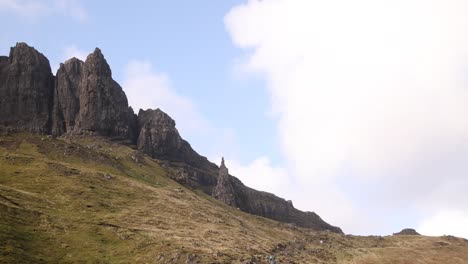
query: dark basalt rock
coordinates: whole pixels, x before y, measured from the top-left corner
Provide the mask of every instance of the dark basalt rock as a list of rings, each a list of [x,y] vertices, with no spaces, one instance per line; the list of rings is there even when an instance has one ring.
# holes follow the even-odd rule
[[[290,202],[273,194],[256,190],[243,185],[237,178],[234,187],[239,198],[239,207],[242,211],[272,219],[282,222],[296,224],[297,226],[319,230],[326,230],[337,233],[343,233],[341,229],[338,227],[333,226],[327,223],[323,220],[315,212],[304,212],[294,208]]]
[[[50,116],[53,98],[54,80],[49,63],[48,59],[43,55],[33,48],[24,43],[17,43],[15,47],[11,48],[9,57],[1,57],[0,62],[0,126],[7,129],[39,133],[50,133]]]
[[[420,235],[415,229],[407,228],[405,229],[404,229],[397,233],[393,233],[393,235]]]
[[[88,56],[83,65],[83,70],[80,84],[78,88],[79,92],[79,111],[74,128],[74,132],[90,131],[104,136],[117,137],[126,139],[130,138],[134,138],[135,133],[133,125],[135,116],[132,109],[128,107],[128,102],[125,94],[119,84],[112,79],[112,74],[110,68],[100,50],[97,47],[94,52]]]
[[[217,185],[215,187],[213,191],[213,197],[221,201],[225,204],[234,207],[238,207],[238,199],[235,191],[231,182],[231,178],[229,175],[228,170],[224,162],[224,158],[222,158],[221,164],[219,169],[219,173],[217,181]]]
[[[52,75],[47,58],[33,48],[23,43],[18,43],[10,52],[10,57],[0,56],[0,129],[52,134],[57,136],[67,133],[88,133],[128,140],[137,144],[138,151],[160,160],[169,167],[169,177],[188,187],[201,190],[228,205],[249,213],[304,227],[341,233],[341,229],[327,224],[314,212],[303,212],[294,208],[292,203],[269,193],[257,191],[246,186],[238,179],[230,175],[223,161],[220,168],[193,150],[189,143],[181,138],[173,119],[161,110],[140,110],[137,117],[128,105],[127,97],[118,83],[113,80],[111,70],[104,57],[98,48],[88,56],[85,62],[73,58],[60,65],[56,78]],[[140,162],[135,155],[134,162]]]
[[[228,205],[236,207],[245,212],[276,220],[282,222],[295,224],[299,226],[319,230],[326,230],[337,233],[343,233],[339,227],[332,226],[324,221],[314,212],[304,212],[296,209],[291,202],[270,193],[260,191],[247,187],[238,179],[228,174],[228,172],[223,159],[219,171],[218,182],[213,192],[214,197]]]
[[[184,162],[194,167],[204,170],[217,170],[217,166],[207,160],[207,158],[200,155],[192,149],[189,143],[181,138],[178,131],[174,120],[168,115],[159,109],[154,110],[149,109],[145,111],[140,109],[138,116],[138,122],[139,134],[137,144],[139,150],[154,158],[167,160]]]
[[[215,174],[215,171],[207,171],[199,169],[181,162],[168,162],[168,165],[163,165],[171,168],[171,172],[167,175],[172,179],[183,185],[192,189],[196,189],[201,190],[211,196],[214,186],[216,185],[217,181]]]
[[[82,79],[84,62],[76,58],[72,58],[61,64],[57,72],[54,93],[54,101],[52,127],[52,134],[56,135],[60,135],[74,130],[76,117],[77,118],[80,108],[79,94],[80,96],[79,86]]]

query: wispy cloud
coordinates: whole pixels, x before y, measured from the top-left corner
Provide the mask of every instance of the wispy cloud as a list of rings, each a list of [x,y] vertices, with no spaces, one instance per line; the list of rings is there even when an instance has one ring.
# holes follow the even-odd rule
[[[10,0],[0,0],[0,10],[6,11],[10,11],[16,14],[24,17],[41,15],[49,11],[47,7],[43,2],[39,1],[30,1]]]
[[[75,45],[72,45],[65,48],[63,54],[63,60],[67,60],[74,57],[83,61],[85,61],[88,54],[90,54],[90,52],[88,52],[79,48]]]
[[[155,71],[151,63],[147,61],[138,61],[136,60],[129,63],[126,68],[124,81],[122,85],[129,99],[129,103],[135,110],[153,108],[151,109],[159,108],[167,113],[176,120],[179,129],[183,135],[190,135],[206,133],[211,127],[208,122],[198,110],[192,100],[180,94],[172,87],[168,75],[164,73]]]
[[[15,14],[24,18],[31,19],[54,15],[68,16],[80,21],[83,22],[88,20],[88,14],[85,7],[80,1],[76,0],[45,0],[41,1],[37,0],[0,0],[0,11],[4,11],[11,12]]]

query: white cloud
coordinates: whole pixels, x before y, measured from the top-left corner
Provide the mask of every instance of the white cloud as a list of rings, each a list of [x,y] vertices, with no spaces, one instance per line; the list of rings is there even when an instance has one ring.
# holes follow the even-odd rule
[[[468,238],[468,227],[466,223],[468,223],[468,213],[461,211],[440,211],[431,217],[424,220],[418,228],[419,232],[424,235],[434,236],[451,235],[461,237]]]
[[[88,20],[88,15],[85,7],[81,3],[80,1],[74,0],[41,0],[43,1],[35,0],[0,0],[0,11],[10,11],[19,16],[30,19],[40,17],[51,15],[63,15],[72,17],[82,22]]]
[[[88,14],[85,8],[81,3],[80,1],[74,0],[55,0],[55,9],[58,11],[64,12],[66,14],[78,20],[83,21],[87,21],[88,19]]]
[[[47,10],[46,6],[42,3],[38,1],[29,1],[9,0],[0,0],[0,11],[2,10],[11,11],[23,17],[34,16],[45,13]]]
[[[149,108],[154,109],[159,108],[169,114],[177,123],[177,127],[183,136],[193,136],[197,134],[207,133],[211,128],[207,121],[198,110],[190,99],[177,93],[171,85],[169,78],[165,73],[156,72],[148,61],[132,61],[127,65],[125,73],[125,78],[122,86],[126,93],[130,104],[137,113],[140,108],[145,110]]]
[[[289,189],[290,182],[287,176],[287,171],[283,168],[272,165],[268,157],[262,156],[249,163],[251,164],[243,165],[235,160],[226,159],[226,165],[229,168],[230,174],[237,176],[246,186],[254,186],[260,190],[274,193],[280,196],[287,193],[283,191]]]
[[[245,63],[246,70],[264,75],[272,102],[272,109],[279,119],[278,128],[282,150],[288,161],[287,170],[297,186],[306,187],[310,192],[303,193],[310,202],[302,205],[304,209],[316,210],[320,215],[324,211],[330,222],[340,225],[348,232],[362,231],[353,215],[343,216],[343,209],[347,214],[362,215],[369,219],[374,218],[372,208],[359,205],[349,186],[341,184],[343,180],[358,183],[351,188],[364,188],[360,191],[376,204],[386,204],[393,214],[401,213],[401,204],[411,205],[426,213],[445,208],[457,196],[466,202],[468,195],[463,190],[468,187],[468,182],[458,180],[468,172],[468,129],[468,94],[466,72],[468,68],[468,18],[466,14],[468,2],[459,0],[442,1],[404,0],[387,1],[381,0],[333,0],[329,1],[307,0],[251,0],[230,10],[224,21],[235,45],[246,50],[250,56]],[[380,215],[381,228],[389,228],[395,223],[387,223]],[[326,193],[334,195],[326,196],[329,206],[319,202]],[[459,184],[464,188],[455,188],[453,182]]]
[[[65,48],[63,54],[63,60],[67,60],[74,57],[83,61],[85,61],[88,54],[90,54],[91,53],[84,50],[83,50],[74,45],[72,45]]]
[[[69,59],[73,58],[74,57],[83,61],[85,61],[87,56],[87,55],[91,53],[79,48],[75,45],[71,45],[69,46],[64,48],[61,55],[58,60],[58,61],[54,60],[50,62],[51,66],[52,73],[56,73],[59,67],[60,63],[63,63]]]

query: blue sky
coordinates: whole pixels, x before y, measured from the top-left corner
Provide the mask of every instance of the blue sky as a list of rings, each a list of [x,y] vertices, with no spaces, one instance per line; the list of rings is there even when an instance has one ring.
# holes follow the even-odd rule
[[[165,72],[170,79],[172,88],[180,94],[189,98],[193,101],[201,115],[217,127],[230,131],[237,137],[236,146],[242,154],[235,157],[245,162],[267,152],[278,161],[279,157],[275,143],[275,130],[273,121],[267,116],[269,107],[266,91],[258,79],[239,76],[233,67],[241,53],[232,43],[224,27],[223,18],[230,8],[241,1],[225,1],[215,4],[211,1],[139,1],[138,4],[123,1],[111,6],[106,2],[98,1],[75,2],[85,10],[86,16],[81,18],[62,10],[52,14],[44,14],[40,13],[26,16],[7,10],[2,11],[0,21],[3,25],[11,25],[5,28],[1,38],[0,47],[2,54],[8,54],[9,48],[19,41],[28,43],[47,56],[54,68],[66,58],[64,52],[70,46],[88,53],[98,46],[102,50],[112,69],[114,77],[121,85],[124,81],[125,66],[132,60],[142,60],[150,62],[159,71]],[[200,137],[193,137],[188,133],[184,135],[198,151],[207,155],[212,155],[209,142]],[[47,7],[54,7],[54,1],[42,1]]]
[[[73,55],[83,59],[96,47],[101,48],[113,71],[114,78],[121,84],[134,108],[160,107],[174,118],[181,133],[198,152],[216,162],[224,155],[231,173],[251,187],[272,192],[292,201],[298,209],[315,211],[327,221],[355,234],[389,234],[411,226],[428,235],[450,234],[468,237],[467,182],[468,162],[468,86],[466,75],[468,56],[468,3],[461,0],[354,0],[334,0],[142,1],[32,0],[0,0],[0,22],[3,26],[0,38],[0,52],[5,55],[16,42],[27,42],[48,57],[53,68]]]

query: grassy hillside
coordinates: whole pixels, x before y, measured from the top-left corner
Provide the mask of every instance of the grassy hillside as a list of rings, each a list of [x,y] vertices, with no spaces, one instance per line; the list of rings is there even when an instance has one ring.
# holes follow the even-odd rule
[[[265,263],[266,255],[275,254],[279,263],[468,263],[468,240],[451,237],[397,236],[383,237],[361,237],[323,232],[315,232],[247,214],[224,205],[200,192],[187,189],[166,177],[172,171],[162,163],[143,156],[138,156],[132,147],[97,137],[54,138],[25,134],[0,137],[0,263]]]

